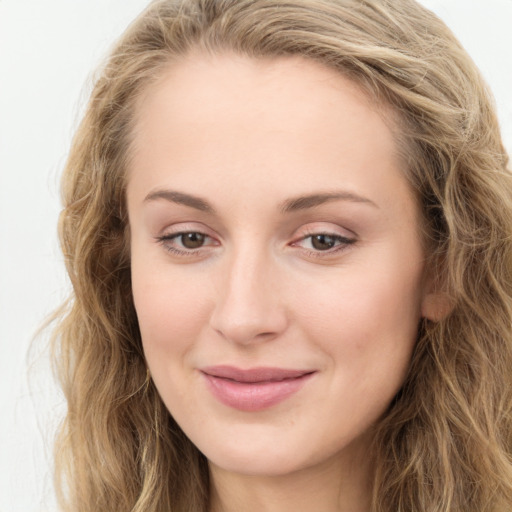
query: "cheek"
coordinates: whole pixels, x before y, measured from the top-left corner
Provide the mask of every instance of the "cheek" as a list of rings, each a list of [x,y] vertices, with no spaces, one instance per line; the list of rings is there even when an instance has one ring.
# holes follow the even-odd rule
[[[140,328],[144,350],[148,360],[157,360],[164,355],[181,356],[189,350],[191,342],[198,338],[208,316],[209,302],[206,298],[205,290],[197,283],[171,272],[169,267],[163,269],[159,272],[157,268],[136,260],[132,262],[132,282],[134,301]]]
[[[201,412],[194,404],[198,401],[190,398],[193,388],[193,373],[187,370],[191,365],[197,340],[201,338],[207,316],[208,304],[200,286],[173,274],[168,267],[160,270],[154,266],[141,264],[135,259],[132,263],[132,282],[134,299],[141,335],[144,354],[154,382],[168,410],[181,417],[191,418],[192,422],[201,422]]]
[[[360,374],[368,374],[367,369],[395,372],[400,368],[400,374],[404,373],[403,367],[407,366],[417,335],[421,313],[421,269],[403,267],[387,264],[380,268],[367,266],[351,267],[350,271],[342,272],[323,286],[319,286],[312,283],[304,283],[303,293],[299,293],[304,299],[297,304],[297,318],[303,327],[331,358],[333,364],[347,367],[347,375],[353,375],[356,367]]]

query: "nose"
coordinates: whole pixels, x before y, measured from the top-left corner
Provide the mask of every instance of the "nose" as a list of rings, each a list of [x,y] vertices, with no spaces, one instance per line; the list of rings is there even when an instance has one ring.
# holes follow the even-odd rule
[[[248,251],[244,254],[233,255],[231,261],[225,263],[225,267],[218,277],[215,301],[215,305],[210,320],[211,327],[225,339],[238,344],[248,345],[274,339],[285,331],[288,323],[278,272],[270,258],[247,253],[252,251]]]

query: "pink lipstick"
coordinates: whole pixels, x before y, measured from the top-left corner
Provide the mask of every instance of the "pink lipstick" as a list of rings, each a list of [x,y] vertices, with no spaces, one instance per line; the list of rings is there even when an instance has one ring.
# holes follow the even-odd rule
[[[260,367],[248,369],[242,369],[230,366],[213,366],[200,369],[204,376],[209,389],[216,398],[225,405],[243,411],[254,412],[269,408],[283,401],[300,390],[303,386],[315,372],[310,370],[298,370],[267,367]]]

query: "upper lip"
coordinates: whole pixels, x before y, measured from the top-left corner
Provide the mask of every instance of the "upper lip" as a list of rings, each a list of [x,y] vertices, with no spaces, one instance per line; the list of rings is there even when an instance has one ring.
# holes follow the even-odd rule
[[[256,367],[247,369],[243,369],[226,365],[220,365],[201,368],[200,371],[205,374],[214,377],[226,379],[244,383],[272,382],[276,382],[288,379],[298,378],[313,373],[313,370],[279,368],[275,367]]]

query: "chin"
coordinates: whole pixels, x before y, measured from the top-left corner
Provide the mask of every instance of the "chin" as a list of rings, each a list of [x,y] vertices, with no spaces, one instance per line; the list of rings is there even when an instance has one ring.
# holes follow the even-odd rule
[[[285,476],[307,468],[310,464],[303,460],[298,459],[289,454],[277,453],[273,450],[269,448],[266,453],[240,453],[240,450],[236,450],[236,453],[224,453],[217,457],[207,458],[210,464],[226,472],[247,476],[270,477],[276,477]]]
[[[245,439],[233,436],[224,443],[212,442],[202,452],[212,465],[226,472],[249,476],[276,477],[289,475],[316,466],[320,466],[327,462],[337,459],[339,454],[343,452],[343,446],[338,452],[334,446],[317,446],[316,449],[306,450],[305,447],[311,446],[310,439],[306,438],[291,439],[289,435],[281,438],[267,435],[254,433],[255,435],[245,436]]]

